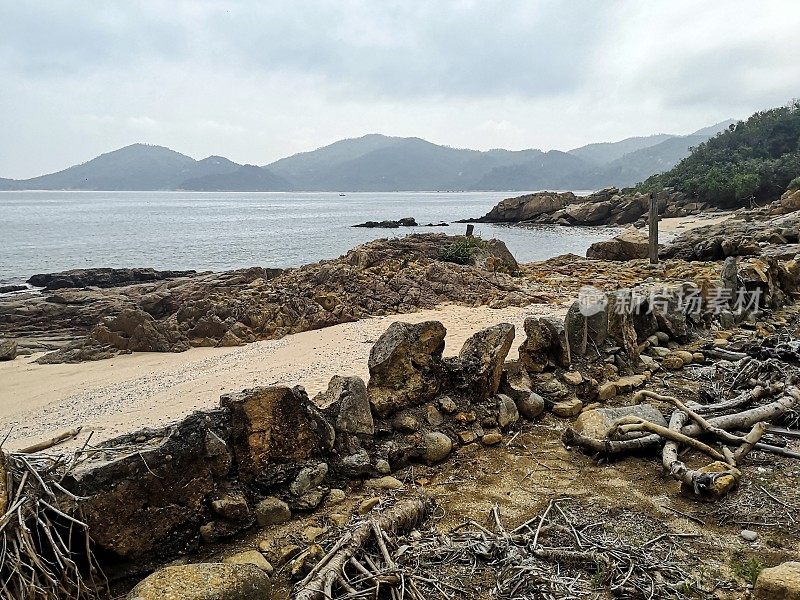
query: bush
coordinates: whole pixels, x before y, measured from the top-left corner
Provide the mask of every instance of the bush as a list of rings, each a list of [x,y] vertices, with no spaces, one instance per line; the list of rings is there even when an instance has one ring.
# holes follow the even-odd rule
[[[788,186],[788,190],[795,190],[800,189],[800,177],[796,177],[790,182]]]
[[[440,253],[441,260],[459,264],[471,264],[475,252],[486,247],[486,242],[479,237],[474,236],[472,237],[464,237],[443,248]]]

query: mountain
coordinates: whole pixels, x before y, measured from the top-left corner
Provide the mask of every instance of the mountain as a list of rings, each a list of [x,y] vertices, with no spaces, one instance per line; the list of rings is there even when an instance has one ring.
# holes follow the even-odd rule
[[[0,189],[41,190],[75,190],[138,191],[184,189],[218,191],[222,189],[236,190],[253,187],[259,190],[286,190],[288,184],[281,178],[255,167],[259,172],[254,174],[248,169],[223,157],[212,156],[199,161],[165,147],[142,144],[134,144],[99,156],[85,163],[71,167],[58,172],[25,180],[0,180]],[[221,177],[226,184],[222,185],[214,180]]]
[[[638,187],[643,191],[650,191],[664,187],[672,187],[704,202],[723,207],[749,204],[752,199],[758,202],[774,200],[784,191],[792,180],[800,175],[800,100],[794,100],[785,106],[755,113],[745,121],[729,126],[719,134],[702,142],[687,156],[666,172],[651,176]]]
[[[290,191],[292,187],[288,180],[265,169],[254,165],[243,165],[234,171],[222,174],[211,174],[187,180],[180,184],[180,189],[194,191],[231,191],[250,192],[273,191]]]
[[[218,155],[198,160],[164,147],[134,144],[102,155],[85,163],[54,173],[25,180],[0,179],[0,189],[263,191],[398,191],[479,190],[530,191],[544,189],[594,189],[611,186],[626,187],[671,168],[689,153],[690,149],[731,124],[727,121],[685,136],[662,134],[588,145],[565,152],[530,149],[514,151],[499,149],[480,151],[438,145],[416,137],[393,137],[377,134],[342,140],[316,150],[292,155],[265,166],[241,165]]]

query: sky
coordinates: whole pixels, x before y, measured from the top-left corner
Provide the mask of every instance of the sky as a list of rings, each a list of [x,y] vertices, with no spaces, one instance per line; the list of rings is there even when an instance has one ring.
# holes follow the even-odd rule
[[[800,20],[800,4],[794,0],[773,1],[619,0],[400,0],[294,0],[290,3],[267,0],[4,0],[0,16],[0,177],[23,178],[57,170],[138,141],[166,146],[196,158],[217,154],[238,162],[263,165],[281,157],[369,133],[418,137],[454,147],[568,149],[588,143],[656,133],[686,133],[729,118],[745,118],[754,111],[784,104],[800,94],[800,62],[797,58],[797,24]]]

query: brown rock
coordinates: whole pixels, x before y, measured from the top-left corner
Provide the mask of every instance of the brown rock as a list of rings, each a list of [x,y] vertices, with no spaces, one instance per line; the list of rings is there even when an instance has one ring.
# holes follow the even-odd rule
[[[758,576],[753,593],[753,600],[800,600],[800,562],[785,562],[774,567],[763,569]],[[798,192],[798,202],[800,202],[800,192]]]
[[[261,568],[252,564],[200,563],[166,567],[157,571],[139,583],[127,596],[128,600],[250,600],[254,598],[271,598],[272,586],[269,578]]]
[[[456,387],[468,390],[478,400],[484,400],[496,394],[500,385],[504,362],[513,342],[514,336],[514,326],[507,323],[502,323],[477,332],[464,343],[456,361],[448,361],[448,366],[456,383]]]

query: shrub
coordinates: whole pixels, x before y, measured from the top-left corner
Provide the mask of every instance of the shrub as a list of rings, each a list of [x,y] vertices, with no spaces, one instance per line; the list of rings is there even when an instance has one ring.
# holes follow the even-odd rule
[[[788,188],[790,190],[795,190],[800,189],[800,177],[796,177],[789,183]]]
[[[471,264],[475,252],[486,247],[486,242],[479,237],[474,236],[472,237],[463,237],[443,248],[440,253],[441,260],[459,264]]]

